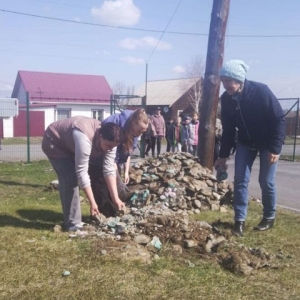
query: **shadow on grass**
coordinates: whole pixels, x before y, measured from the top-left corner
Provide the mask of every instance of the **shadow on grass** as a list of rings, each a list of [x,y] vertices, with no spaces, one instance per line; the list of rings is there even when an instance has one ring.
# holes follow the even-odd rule
[[[24,183],[13,181],[8,181],[0,180],[0,184],[8,185],[13,186],[27,186],[35,188],[39,188],[41,187],[46,188],[46,186],[45,185],[33,184]]]
[[[62,214],[49,210],[25,210],[23,209],[16,212],[20,215],[20,218],[6,214],[0,215],[0,227],[11,226],[19,228],[31,229],[44,230],[51,230],[56,224],[60,224],[62,221]]]

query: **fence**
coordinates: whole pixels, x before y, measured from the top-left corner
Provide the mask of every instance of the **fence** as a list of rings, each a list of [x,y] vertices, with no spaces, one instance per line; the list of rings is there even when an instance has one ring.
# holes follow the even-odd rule
[[[281,98],[283,99],[278,99],[285,113],[286,121],[285,129],[286,137],[285,142],[282,149],[281,158],[287,160],[295,161],[296,157],[300,156],[300,139],[299,106],[299,98]]]
[[[0,145],[0,161],[11,162],[24,162],[29,163],[34,160],[42,160],[46,158],[41,148],[41,143],[43,134],[49,120],[49,114],[62,117],[64,115],[57,115],[58,108],[53,105],[50,107],[29,105],[29,97],[27,97],[27,104],[20,108],[19,116],[12,118],[4,119],[0,119],[0,138],[4,130],[7,133],[14,133],[14,137],[2,138]],[[300,147],[299,98],[290,98],[288,99],[279,99],[286,115],[286,140],[282,152],[281,158],[294,161],[296,157],[300,157]],[[111,106],[109,102],[105,106],[99,107],[99,104],[91,104],[86,111],[86,116],[100,118],[105,118],[110,114]],[[77,113],[83,115],[84,111],[78,109]],[[133,100],[135,101],[141,101],[141,98]],[[62,106],[61,111],[65,109]],[[67,111],[70,113],[70,109]]]

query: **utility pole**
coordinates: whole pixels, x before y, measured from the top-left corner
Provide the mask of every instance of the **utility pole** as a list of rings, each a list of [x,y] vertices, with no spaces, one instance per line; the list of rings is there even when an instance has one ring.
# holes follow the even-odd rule
[[[199,143],[198,142],[199,157],[201,165],[212,170],[213,168],[213,162],[215,139],[215,131],[216,119],[219,97],[220,84],[219,71],[223,63],[224,49],[224,44],[227,21],[229,12],[230,0],[214,0],[213,3],[208,43],[205,72],[203,86],[202,102],[200,114]]]

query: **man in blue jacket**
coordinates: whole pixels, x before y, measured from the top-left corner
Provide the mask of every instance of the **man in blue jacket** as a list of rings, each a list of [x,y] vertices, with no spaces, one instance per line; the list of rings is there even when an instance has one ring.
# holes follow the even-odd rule
[[[221,98],[221,114],[223,130],[219,157],[214,165],[216,169],[220,166],[226,170],[226,160],[229,156],[234,143],[236,129],[238,129],[238,138],[235,159],[234,200],[235,221],[234,226],[232,231],[235,236],[243,236],[245,221],[247,216],[248,200],[248,185],[250,178],[253,163],[258,153],[260,161],[259,181],[262,192],[263,216],[261,222],[253,229],[263,231],[273,227],[275,218],[276,206],[275,174],[279,157],[285,137],[285,119],[284,114],[279,102],[269,88],[264,84],[246,80],[246,75],[248,67],[242,60],[230,60],[220,69],[220,78],[225,90]]]

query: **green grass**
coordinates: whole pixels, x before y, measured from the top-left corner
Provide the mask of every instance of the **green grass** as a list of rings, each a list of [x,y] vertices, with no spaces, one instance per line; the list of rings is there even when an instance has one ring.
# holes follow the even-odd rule
[[[27,144],[27,138],[25,137],[20,137],[18,138],[6,138],[2,140],[1,141],[2,145],[20,145]],[[42,138],[43,137],[31,137],[30,139],[30,143],[31,145],[36,144],[41,144]]]
[[[262,247],[272,253],[283,253],[284,257],[277,268],[264,268],[249,276],[237,276],[225,269],[213,260],[206,260],[191,255],[190,260],[195,264],[195,268],[188,267],[183,258],[172,256],[164,251],[159,254],[161,258],[149,265],[136,262],[109,258],[109,256],[101,256],[97,247],[97,239],[81,239],[69,240],[67,233],[55,233],[51,230],[55,224],[61,224],[62,216],[58,193],[47,188],[50,181],[56,178],[48,162],[43,161],[30,164],[12,163],[1,163],[0,170],[0,299],[108,299],[112,300],[117,299],[226,299],[230,300],[251,299],[300,299],[299,277],[300,273],[300,215],[281,210],[277,216],[276,225],[272,230],[261,233],[252,231],[252,226],[259,222],[261,214],[261,205],[250,204],[245,237],[232,239],[251,247]],[[197,218],[211,222],[232,222],[233,212],[225,214],[207,211],[200,214]],[[88,217],[89,210],[88,203],[82,202],[83,216]],[[71,275],[67,277],[62,276],[63,270],[69,270]]]

